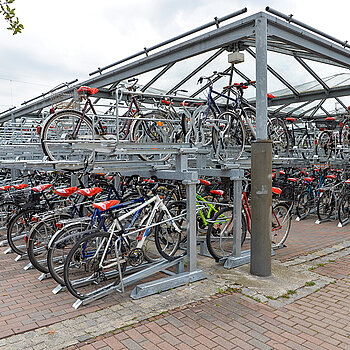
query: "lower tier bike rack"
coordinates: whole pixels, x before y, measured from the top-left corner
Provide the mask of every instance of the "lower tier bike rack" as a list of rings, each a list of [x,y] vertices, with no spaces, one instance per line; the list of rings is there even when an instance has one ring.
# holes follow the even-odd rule
[[[73,308],[76,309],[83,305],[89,304],[94,301],[117,291],[121,292],[122,285],[127,286],[131,285],[143,279],[174,266],[176,267],[176,273],[171,273],[171,276],[167,277],[143,284],[137,285],[131,293],[130,297],[133,299],[137,299],[164,291],[199,280],[207,278],[206,274],[200,270],[189,272],[184,272],[184,258],[179,258],[173,261],[163,261],[151,265],[142,270],[125,277],[122,282],[117,285],[113,282],[106,286],[92,293],[84,300],[79,299],[73,304]],[[113,277],[117,277],[118,273],[117,270],[113,275]]]

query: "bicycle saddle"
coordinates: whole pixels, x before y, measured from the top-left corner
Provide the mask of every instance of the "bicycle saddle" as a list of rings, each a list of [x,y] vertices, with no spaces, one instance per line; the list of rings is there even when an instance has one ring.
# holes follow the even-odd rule
[[[96,203],[93,203],[92,205],[93,207],[102,211],[104,211],[111,208],[112,207],[120,203],[120,201],[118,200],[110,200],[108,201]]]
[[[34,187],[30,188],[32,189],[32,191],[39,193],[40,193],[49,188],[53,185],[51,184],[44,184],[42,185],[41,185]]]
[[[84,196],[89,197],[91,197],[96,194],[101,192],[103,190],[99,187],[94,187],[92,188],[80,189],[77,193]]]
[[[78,95],[80,93],[86,93],[87,95],[91,95],[95,94],[100,90],[96,88],[92,88],[87,86],[81,86],[77,91]]]
[[[55,190],[55,193],[60,196],[63,197],[68,197],[72,194],[74,193],[79,189],[76,187],[67,187],[69,188],[64,188]]]
[[[29,186],[26,184],[16,184],[18,185],[14,185],[12,186],[16,189],[23,189]]]

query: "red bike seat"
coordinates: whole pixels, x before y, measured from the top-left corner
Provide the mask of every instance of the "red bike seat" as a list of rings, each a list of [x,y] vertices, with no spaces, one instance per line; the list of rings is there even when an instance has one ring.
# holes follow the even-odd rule
[[[297,178],[287,178],[288,181],[295,182],[296,183],[297,182]]]
[[[223,196],[224,195],[224,191],[222,190],[212,190],[209,192],[216,195]]]
[[[111,208],[112,207],[120,203],[120,201],[118,200],[110,200],[108,201],[96,203],[93,203],[92,205],[93,207],[102,211],[104,211]]]
[[[326,120],[324,121],[335,121],[335,117],[328,117],[324,119]]]
[[[84,92],[88,94],[86,95],[91,95],[95,94],[100,90],[96,88],[92,88],[87,86],[81,86],[77,91],[78,94],[82,92]]]
[[[32,191],[39,193],[40,193],[49,188],[53,185],[51,184],[44,184],[42,185],[41,185],[34,187],[30,188],[32,189]]]
[[[1,186],[0,189],[2,191],[6,191],[10,188],[12,187],[9,185],[5,185],[7,186]]]
[[[86,197],[91,197],[101,192],[103,190],[99,187],[94,187],[92,188],[80,189],[77,193]]]
[[[284,170],[282,170],[278,172],[280,173],[278,174],[285,175],[286,174]]]
[[[206,180],[200,179],[199,178],[199,182],[207,186],[211,185],[211,182]]]
[[[311,177],[305,177],[304,180],[308,182],[312,182],[313,180],[313,178]]]
[[[280,188],[276,187],[272,187],[272,193],[274,193],[279,195],[283,192],[282,191]]]
[[[296,120],[297,119],[292,117],[288,117],[287,116],[286,121],[295,122]]]
[[[334,174],[330,174],[332,175],[327,175],[326,178],[336,179],[336,175]]]
[[[29,184],[16,184],[18,185],[14,185],[12,186],[16,189],[23,189],[29,186],[27,185]]]
[[[350,179],[349,179],[345,181],[346,184],[350,184]]]
[[[68,197],[72,194],[76,192],[79,189],[76,187],[71,187],[67,188],[57,189],[55,192],[56,194],[62,197]]]

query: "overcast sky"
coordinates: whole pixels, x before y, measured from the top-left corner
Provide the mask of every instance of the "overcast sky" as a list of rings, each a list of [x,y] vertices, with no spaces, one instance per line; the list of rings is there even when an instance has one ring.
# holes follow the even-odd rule
[[[87,80],[90,72],[127,56],[210,21],[216,16],[220,17],[244,7],[248,7],[248,12],[239,18],[264,10],[267,5],[286,14],[293,14],[295,18],[342,40],[350,40],[349,12],[350,0],[295,0],[283,1],[271,0],[267,2],[259,0],[210,0],[102,0],[98,1],[86,0],[15,0],[16,13],[24,27],[23,32],[14,36],[6,29],[6,25],[1,17],[0,26],[1,54],[0,59],[0,111],[8,109],[13,105],[18,106],[24,101],[36,96],[63,82],[67,82],[77,78],[81,81]],[[280,73],[293,83],[310,81],[311,77],[301,73],[293,72],[294,68],[287,64],[287,68]],[[318,72],[323,78],[338,71],[319,67]],[[269,80],[269,89],[282,88],[273,78]],[[184,71],[174,71],[169,79],[176,81],[175,76],[182,78]],[[273,57],[270,62],[274,67],[281,65],[280,59]],[[162,81],[160,87],[165,87],[166,82]],[[253,71],[247,73],[254,75]]]

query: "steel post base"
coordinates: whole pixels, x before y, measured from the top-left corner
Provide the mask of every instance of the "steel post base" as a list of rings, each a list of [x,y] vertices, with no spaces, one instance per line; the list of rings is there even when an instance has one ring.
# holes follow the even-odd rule
[[[224,267],[227,269],[231,269],[236,267],[241,266],[250,262],[251,250],[241,251],[241,256],[238,257],[232,256],[227,257],[220,260],[220,263],[224,263]],[[275,253],[273,249],[271,249],[271,256],[273,256],[276,254]]]

